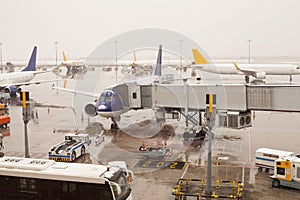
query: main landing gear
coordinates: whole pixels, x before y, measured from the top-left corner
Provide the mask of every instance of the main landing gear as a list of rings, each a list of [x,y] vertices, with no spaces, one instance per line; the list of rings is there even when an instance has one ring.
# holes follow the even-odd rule
[[[245,82],[248,84],[250,80],[249,76],[246,75],[245,78]]]

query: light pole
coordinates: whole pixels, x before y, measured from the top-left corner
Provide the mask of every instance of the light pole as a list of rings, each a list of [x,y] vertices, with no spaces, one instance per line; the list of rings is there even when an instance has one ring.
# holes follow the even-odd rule
[[[250,44],[252,40],[247,40],[248,42],[248,62],[250,65],[250,54],[251,50],[250,52],[251,48],[250,50]]]
[[[2,43],[0,43],[0,49],[1,53],[0,51],[1,61],[1,74],[3,72],[2,59]]]
[[[55,58],[56,68],[57,66],[57,48],[58,42],[56,41],[54,42],[55,46]],[[57,85],[56,86],[58,87],[58,81],[57,72],[56,74],[56,80],[57,78],[56,82],[57,80]],[[58,89],[56,91],[56,95],[58,95]]]
[[[116,75],[116,85],[118,81],[117,76],[118,68],[117,64],[118,56],[117,58],[118,54],[117,56],[118,52],[117,49],[118,41],[114,41],[115,45],[115,63],[116,67],[115,65],[116,69],[115,67]]]
[[[180,68],[182,68],[182,46],[183,40],[180,40]]]
[[[54,42],[55,46],[55,61],[57,67],[57,46],[58,42],[56,41]]]

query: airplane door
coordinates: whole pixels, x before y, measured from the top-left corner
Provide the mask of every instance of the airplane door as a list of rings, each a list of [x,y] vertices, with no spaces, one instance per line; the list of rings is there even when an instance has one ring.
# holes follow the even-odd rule
[[[150,85],[148,86],[141,86],[141,107],[144,108],[152,108],[152,86]]]

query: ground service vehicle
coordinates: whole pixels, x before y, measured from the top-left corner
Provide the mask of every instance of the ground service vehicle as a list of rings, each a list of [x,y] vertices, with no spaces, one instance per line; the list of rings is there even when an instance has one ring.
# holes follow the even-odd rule
[[[162,159],[166,157],[170,157],[172,154],[171,149],[170,149],[167,147],[145,147],[145,148],[141,146],[139,149],[139,155],[144,157],[146,159],[152,158],[155,159]]]
[[[300,189],[300,160],[299,156],[293,156],[289,157],[286,157],[281,159],[277,159],[275,162],[274,169],[274,174],[270,177],[273,179],[272,182],[272,186],[275,187],[285,186],[294,188],[299,189]]]
[[[3,187],[0,187],[0,193],[1,199],[20,199],[24,200],[31,199],[39,199],[43,200],[48,199],[58,199],[62,200],[73,199],[81,199],[122,200],[132,200],[131,189],[123,172],[119,167],[110,167],[106,165],[100,165],[76,163],[55,162],[54,160],[22,158],[16,157],[2,157],[0,160],[0,181]]]
[[[3,115],[5,116],[0,116],[0,127],[3,128],[8,128],[10,121],[10,117],[8,116]]]
[[[256,153],[255,166],[257,166],[260,173],[264,168],[268,173],[269,169],[274,169],[274,166],[275,160],[283,158],[283,157],[295,155],[295,153],[286,151],[272,149],[266,148],[260,148],[256,150]]]
[[[73,161],[80,156],[85,154],[87,149],[91,142],[88,134],[66,134],[65,137],[65,141],[51,147],[48,154],[49,158],[49,159],[57,161],[71,162]]]
[[[127,165],[125,161],[111,161],[107,163],[109,166],[114,167],[119,167],[124,173],[129,183],[131,183],[134,179],[134,175],[132,171],[128,169]]]
[[[10,114],[9,113],[9,110],[6,104],[0,104],[0,114],[1,116],[6,115]]]

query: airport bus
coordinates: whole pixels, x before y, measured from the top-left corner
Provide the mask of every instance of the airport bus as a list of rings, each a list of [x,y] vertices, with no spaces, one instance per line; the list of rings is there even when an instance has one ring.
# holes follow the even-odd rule
[[[118,167],[103,165],[72,163],[56,162],[52,160],[23,158],[15,157],[2,157],[0,160],[0,181],[1,185],[0,190],[0,199],[20,199],[24,200],[29,199],[58,200],[71,199],[94,200],[98,199],[105,200],[132,200],[131,188],[123,171]]]
[[[255,165],[256,166],[258,167],[258,171],[261,172],[262,172],[264,168],[267,173],[269,170],[270,169],[274,169],[275,160],[285,158],[283,157],[292,156],[296,154],[293,152],[278,150],[267,148],[260,148],[256,150],[256,154]]]

